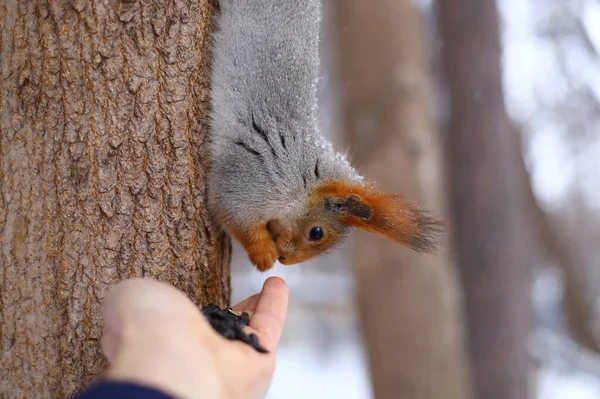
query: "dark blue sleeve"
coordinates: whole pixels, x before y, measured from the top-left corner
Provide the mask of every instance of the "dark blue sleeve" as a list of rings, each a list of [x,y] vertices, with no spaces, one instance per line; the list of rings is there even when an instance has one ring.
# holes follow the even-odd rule
[[[174,399],[174,398],[155,389],[141,386],[131,383],[104,382],[93,385],[79,395],[77,395],[75,399]]]

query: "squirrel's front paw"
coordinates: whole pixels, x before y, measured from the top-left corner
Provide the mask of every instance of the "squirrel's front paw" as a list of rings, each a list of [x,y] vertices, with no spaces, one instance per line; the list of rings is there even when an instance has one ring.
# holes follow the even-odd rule
[[[260,246],[260,248],[256,247],[252,248],[248,253],[251,261],[256,266],[258,270],[262,272],[271,269],[278,257],[278,252],[274,245],[267,246]]]

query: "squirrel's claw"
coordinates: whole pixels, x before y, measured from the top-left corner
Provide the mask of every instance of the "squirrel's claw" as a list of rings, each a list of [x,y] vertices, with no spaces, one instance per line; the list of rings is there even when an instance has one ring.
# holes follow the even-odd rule
[[[279,255],[278,251],[271,235],[268,231],[265,225],[258,225],[253,228],[244,230],[240,229],[234,229],[233,232],[234,237],[238,239],[245,249],[252,263],[256,266],[259,271],[265,271],[272,268]]]
[[[273,244],[266,246],[261,246],[261,248],[257,250],[252,249],[248,252],[251,262],[256,266],[259,271],[263,272],[272,268],[274,264],[278,257],[278,253],[277,250]]]

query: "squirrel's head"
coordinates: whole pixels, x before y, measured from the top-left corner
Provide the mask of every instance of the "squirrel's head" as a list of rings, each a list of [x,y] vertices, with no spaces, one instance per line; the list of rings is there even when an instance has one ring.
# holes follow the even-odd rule
[[[441,224],[424,213],[418,208],[399,195],[379,192],[371,188],[334,181],[330,181],[315,188],[309,195],[306,214],[293,220],[275,219],[269,221],[267,227],[272,236],[278,250],[280,263],[287,265],[299,263],[324,253],[347,236],[351,228],[357,227],[380,235],[420,252],[433,252],[436,247],[436,236],[440,229]]]

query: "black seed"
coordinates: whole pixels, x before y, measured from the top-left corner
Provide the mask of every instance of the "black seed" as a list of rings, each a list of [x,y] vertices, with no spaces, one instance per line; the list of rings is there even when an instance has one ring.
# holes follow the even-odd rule
[[[249,324],[249,315],[245,312],[241,313],[239,316],[227,308],[221,309],[215,305],[210,305],[203,309],[202,312],[212,326],[219,334],[228,339],[241,341],[251,346],[257,351],[261,353],[268,353],[268,351],[259,344],[258,337],[254,334],[249,335],[244,332],[243,327]]]

